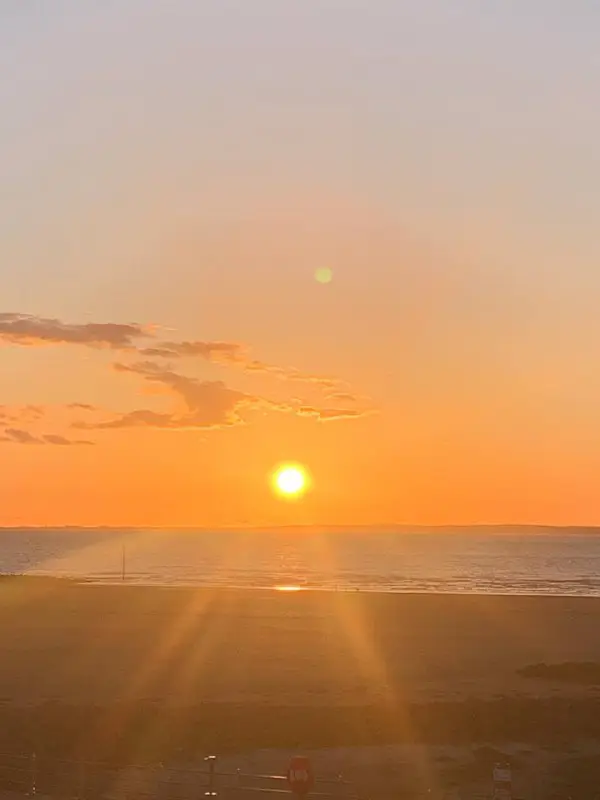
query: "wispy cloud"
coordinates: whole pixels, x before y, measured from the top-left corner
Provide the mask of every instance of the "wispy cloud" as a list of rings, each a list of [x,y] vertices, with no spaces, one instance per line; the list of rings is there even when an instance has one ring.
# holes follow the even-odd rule
[[[306,373],[292,367],[284,367],[270,364],[256,360],[250,360],[244,366],[244,370],[249,373],[263,373],[270,374],[282,379],[313,384],[322,388],[334,388],[339,386],[342,382],[336,378]]]
[[[141,355],[148,358],[199,358],[212,363],[238,368],[248,373],[258,373],[269,374],[282,379],[315,384],[321,388],[334,389],[344,385],[338,378],[307,373],[293,367],[276,365],[250,357],[250,347],[238,342],[216,341],[163,341],[151,346],[139,347],[139,340],[153,337],[150,327],[135,323],[85,323],[81,324],[67,323],[58,319],[13,312],[2,312],[0,316],[0,343],[22,346],[29,346],[71,344],[125,350],[136,350]]]
[[[9,428],[4,431],[5,441],[9,441],[20,444],[35,444],[42,443],[42,441],[24,429]]]
[[[363,417],[372,415],[376,413],[376,409],[351,409],[317,408],[309,406],[303,406],[298,409],[299,416],[312,417],[320,421],[324,422],[328,421],[356,419]]]
[[[215,340],[165,341],[140,345],[141,340],[154,338],[153,329],[136,323],[66,323],[61,320],[25,314],[0,312],[0,343],[19,346],[58,345],[74,345],[125,351],[144,356],[145,360],[132,364],[118,363],[113,366],[117,372],[132,374],[176,401],[176,409],[166,412],[142,408],[109,416],[95,405],[74,401],[61,407],[25,406],[14,408],[0,405],[0,423],[6,430],[0,432],[0,441],[21,444],[76,445],[93,443],[82,440],[72,440],[60,434],[37,433],[36,427],[60,420],[60,410],[70,412],[65,422],[73,428],[93,430],[145,427],[160,429],[209,429],[230,427],[248,422],[255,411],[272,411],[313,418],[321,422],[357,418],[374,412],[360,409],[361,400],[348,389],[346,384],[336,378],[304,372],[296,368],[272,364],[253,358],[249,347],[243,343]],[[232,388],[222,381],[208,381],[180,374],[163,360],[195,358],[251,374],[265,374],[284,380],[313,385],[324,392],[331,405],[341,404],[343,408],[321,408],[301,398],[276,400]],[[73,412],[79,412],[80,419],[73,423]]]
[[[237,368],[247,373],[271,375],[281,379],[313,384],[321,388],[334,390],[343,386],[343,382],[334,377],[313,374],[291,367],[273,364],[251,357],[249,347],[243,343],[222,341],[164,341],[148,346],[140,347],[139,340],[153,337],[150,327],[135,323],[85,323],[81,324],[67,323],[58,319],[13,312],[2,312],[0,316],[0,343],[22,346],[59,345],[78,345],[119,350],[136,350],[142,357],[171,359],[188,358],[199,358],[212,363]]]
[[[282,379],[310,383],[317,385],[323,388],[338,388],[342,382],[336,378],[306,373],[293,367],[279,366],[255,359],[250,356],[250,347],[241,343],[217,341],[185,341],[181,342],[161,342],[154,347],[144,348],[139,351],[141,355],[148,357],[173,359],[178,358],[199,358],[219,365],[235,367],[249,373],[260,373],[269,374]]]
[[[41,437],[45,443],[59,446],[88,445],[93,445],[94,442],[87,440],[80,440],[82,439],[72,440],[61,435],[51,434],[46,434]]]
[[[362,398],[358,395],[354,393],[345,391],[335,391],[327,393],[327,398],[334,401],[344,403],[355,403],[360,402]]]
[[[55,445],[62,446],[85,445],[93,445],[93,442],[86,440],[72,440],[60,435],[52,434],[48,434],[37,436],[24,429],[18,428],[6,428],[0,435],[0,442],[16,444],[31,445]]]
[[[99,422],[76,423],[76,427],[84,429],[102,429],[136,427],[147,427],[179,429],[192,428],[208,429],[233,426],[244,422],[241,412],[243,408],[271,406],[270,402],[262,398],[229,388],[222,381],[202,381],[179,374],[152,362],[146,361],[132,365],[114,364],[117,372],[133,374],[142,377],[144,381],[157,385],[176,398],[183,406],[181,411],[169,414],[142,409],[119,415],[112,419]]]
[[[149,331],[137,324],[98,323],[68,324],[59,320],[18,313],[0,313],[0,341],[8,344],[24,346],[34,346],[54,344],[70,344],[117,349],[133,349],[136,340],[150,335]]]
[[[28,405],[21,408],[17,413],[18,418],[25,421],[33,421],[41,419],[45,415],[45,410],[43,406],[35,405]]]
[[[296,401],[276,401],[260,396],[232,389],[220,381],[202,381],[182,375],[151,361],[144,361],[132,365],[119,363],[114,365],[115,371],[139,376],[145,381],[161,388],[180,402],[182,407],[179,411],[168,413],[144,409],[139,409],[98,421],[81,421],[74,423],[74,427],[87,430],[102,430],[147,427],[162,429],[214,429],[243,424],[247,421],[244,411],[263,410],[297,414],[302,417],[313,417],[322,421],[363,417],[367,412],[354,409],[324,409],[303,405]]]
[[[203,381],[180,374],[147,361],[132,365],[115,364],[116,371],[132,373],[141,376],[147,382],[158,385],[181,399],[187,408],[195,417],[199,425],[208,427],[233,424],[239,421],[237,410],[242,406],[257,403],[260,399],[246,393],[229,388],[221,381]]]
[[[32,420],[32,416],[28,413],[24,407],[1,406],[0,409],[0,425],[14,426],[29,422]]]
[[[141,349],[140,354],[144,356],[163,358],[198,357],[215,363],[232,364],[245,364],[247,349],[244,345],[232,342],[212,341],[184,341],[182,342],[162,342],[153,347]]]
[[[103,430],[148,427],[162,429],[181,429],[185,427],[182,423],[182,418],[174,414],[157,412],[145,409],[141,409],[123,414],[116,415],[111,419],[100,421],[95,423],[91,422],[82,422],[74,423],[74,427],[86,430]]]

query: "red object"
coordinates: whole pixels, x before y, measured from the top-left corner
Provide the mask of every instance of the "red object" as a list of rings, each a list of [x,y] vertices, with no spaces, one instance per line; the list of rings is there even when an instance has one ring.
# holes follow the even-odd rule
[[[303,796],[309,793],[313,787],[314,783],[314,778],[309,759],[303,756],[296,756],[291,759],[287,774],[288,785],[294,794]]]

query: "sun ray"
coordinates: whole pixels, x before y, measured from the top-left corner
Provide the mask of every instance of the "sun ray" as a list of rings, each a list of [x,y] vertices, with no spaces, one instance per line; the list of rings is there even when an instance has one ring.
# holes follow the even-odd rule
[[[350,657],[354,661],[362,687],[358,690],[363,693],[365,686],[390,728],[396,730],[400,740],[415,738],[414,726],[410,715],[409,700],[400,690],[394,677],[390,672],[386,657],[373,631],[373,621],[368,617],[362,595],[343,591],[329,593],[331,618],[323,617],[321,623],[324,641],[328,650],[327,656],[330,666],[343,678],[348,672],[346,659]],[[315,560],[327,565],[330,574],[335,574],[337,563],[335,550],[327,533],[317,532],[314,541]],[[419,753],[415,765],[421,783],[425,791],[436,789],[435,771],[426,753]],[[327,628],[333,624],[342,635],[344,652],[335,647],[336,635]]]
[[[213,607],[216,599],[216,593],[203,590],[186,594],[186,603],[179,609],[179,613],[173,620],[170,628],[157,631],[156,644],[146,656],[145,664],[140,665],[140,669],[131,675],[126,689],[119,699],[118,706],[102,719],[91,733],[90,738],[100,747],[110,744],[111,732],[122,729],[131,721],[130,716],[132,710],[129,706],[137,701],[152,684],[171,670],[179,655],[183,655],[186,645],[200,617],[205,620],[210,620],[210,611]]]

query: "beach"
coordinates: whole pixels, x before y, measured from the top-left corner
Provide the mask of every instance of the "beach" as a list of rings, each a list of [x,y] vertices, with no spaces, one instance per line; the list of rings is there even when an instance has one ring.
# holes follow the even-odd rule
[[[5,579],[0,585],[0,682],[3,701],[25,706],[50,700],[77,703],[154,700],[176,705],[209,702],[308,707],[354,706],[478,698],[577,694],[582,687],[540,686],[538,681],[520,677],[516,670],[535,663],[600,661],[600,638],[597,634],[600,600],[583,598],[479,596],[229,590],[82,585],[61,581]]]
[[[247,768],[274,768],[296,749],[314,753],[335,771],[333,754],[346,762],[345,772],[360,767],[374,779],[383,769],[377,760],[403,761],[397,748],[418,748],[441,759],[442,771],[459,771],[456,753],[489,760],[523,747],[536,764],[550,753],[566,755],[578,740],[592,753],[600,733],[600,696],[593,672],[526,677],[519,671],[536,664],[600,662],[600,638],[597,634],[600,599],[589,598],[480,596],[227,590],[85,585],[64,581],[6,578],[0,584],[0,746],[4,752],[33,750],[73,759],[192,763],[210,752],[242,761]],[[487,781],[489,763],[478,778]]]

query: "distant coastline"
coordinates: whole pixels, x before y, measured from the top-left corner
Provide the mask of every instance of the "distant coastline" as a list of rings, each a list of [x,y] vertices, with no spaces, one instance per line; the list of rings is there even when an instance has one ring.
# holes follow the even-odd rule
[[[300,531],[334,533],[397,533],[401,534],[420,533],[444,533],[459,534],[468,532],[497,534],[504,533],[514,534],[525,531],[529,534],[563,534],[568,532],[600,534],[600,525],[556,525],[507,523],[509,524],[486,524],[418,525],[383,523],[360,525],[272,525],[260,526],[256,525],[198,526],[169,526],[67,525],[58,526],[12,525],[0,525],[0,533],[6,531],[33,531],[37,532],[52,531],[112,532],[119,533],[130,532],[134,533],[153,532],[190,532],[194,533],[247,532],[265,533],[285,531]]]

